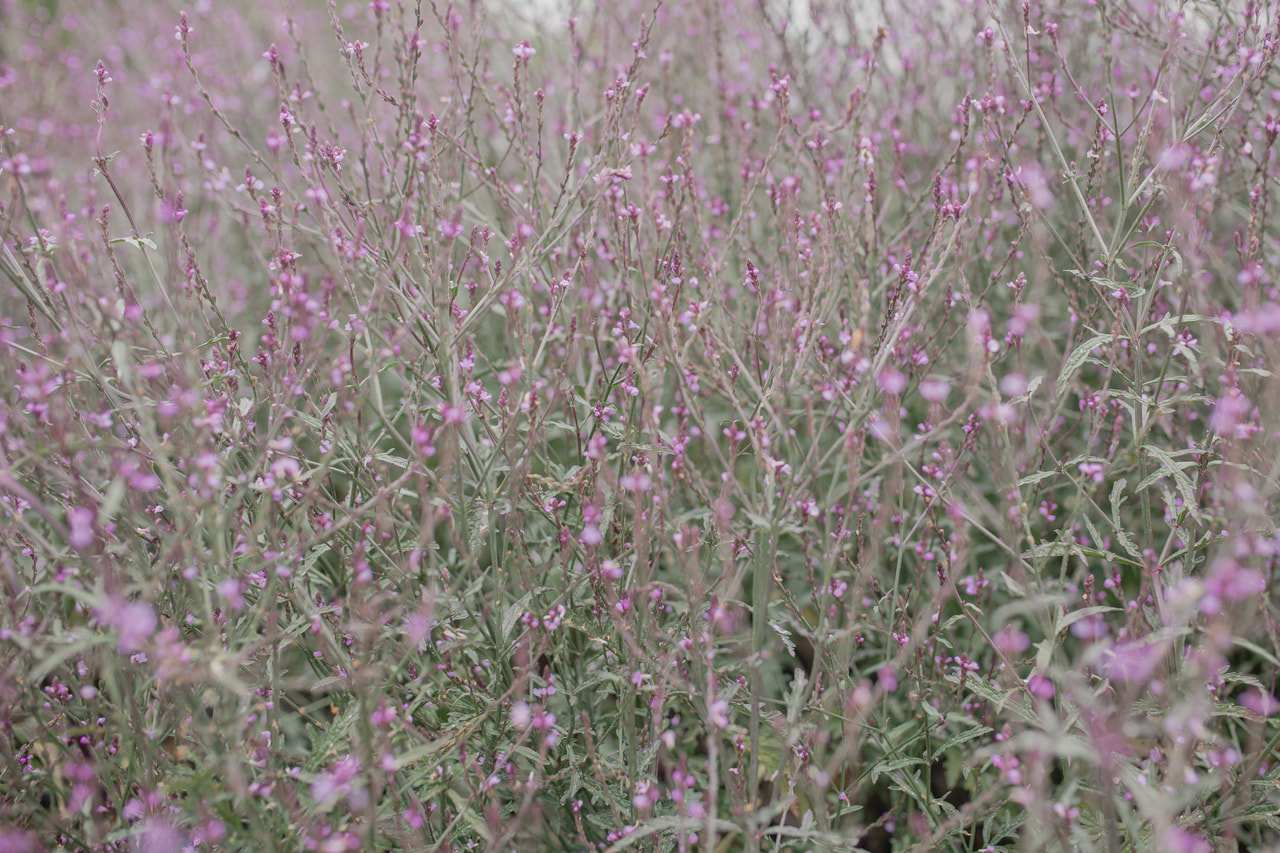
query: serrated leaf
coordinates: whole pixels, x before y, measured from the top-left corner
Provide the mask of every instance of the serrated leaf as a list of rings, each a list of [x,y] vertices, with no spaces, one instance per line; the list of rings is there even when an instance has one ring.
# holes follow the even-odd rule
[[[1018,582],[1002,569],[1000,575],[1005,584],[1013,595],[1019,598],[1025,597],[1027,592],[1024,586]]]
[[[1222,676],[1223,680],[1227,682],[1247,684],[1265,692],[1269,693],[1269,689],[1264,687],[1262,683],[1254,676],[1248,674],[1232,672],[1227,672]]]
[[[507,608],[501,622],[501,642],[506,643],[515,624],[527,609],[528,604],[535,592],[531,590]]]
[[[950,750],[959,745],[992,732],[994,729],[987,726],[980,726],[954,736],[945,741],[933,754],[935,759],[946,754]]]
[[[1063,542],[1042,543],[1022,553],[1022,558],[1029,561],[1035,559],[1047,557],[1080,556],[1114,562],[1129,566],[1140,567],[1139,563],[1131,559],[1104,549],[1082,546],[1074,542],[1062,541]]]
[[[792,681],[790,694],[787,701],[786,719],[789,724],[794,725],[797,721],[803,708],[807,678],[803,668],[798,668]]]
[[[881,764],[872,767],[869,773],[871,782],[875,782],[880,776],[890,774],[903,769],[915,766],[922,766],[926,764],[925,758],[915,756],[906,756]]]
[[[796,647],[792,637],[792,632],[778,622],[772,621],[768,623],[772,629],[778,636],[792,657],[796,657]]]
[[[629,848],[661,832],[678,829],[702,831],[709,823],[714,823],[714,829],[728,833],[740,831],[738,825],[730,821],[721,819],[701,818],[695,820],[688,817],[662,816],[652,818],[636,825],[633,831],[614,842],[604,853],[612,853]],[[601,827],[607,829],[614,825],[605,821]]]
[[[1150,445],[1144,445],[1142,449],[1154,457],[1161,465],[1161,471],[1165,473],[1172,478],[1186,508],[1199,517],[1198,504],[1195,492],[1195,488],[1190,478],[1183,469],[1197,464],[1193,459],[1181,463],[1163,449]]]
[[[1163,318],[1146,326],[1140,332],[1141,336],[1157,330],[1164,332],[1171,339],[1175,337],[1181,327],[1195,323],[1206,322],[1219,324],[1223,322],[1218,318],[1197,314],[1187,314],[1179,316],[1166,314]]]
[[[999,712],[1007,706],[1024,722],[1034,722],[1035,714],[1029,707],[1025,696],[1018,690],[1003,691],[976,673],[967,673],[964,678],[965,687],[975,695],[993,704]],[[944,676],[947,681],[954,684],[959,684],[961,680],[959,673],[949,672]]]
[[[137,237],[128,236],[110,239],[111,244],[123,243],[133,246],[141,251],[144,247],[153,250],[157,250],[157,244],[149,238],[145,237]]]
[[[1021,487],[1034,484],[1058,475],[1058,471],[1050,470],[1048,471],[1041,471],[1021,478],[1017,481],[1017,485]]]
[[[1037,644],[1036,667],[1035,672],[1042,674],[1047,672],[1052,659],[1052,655],[1055,649],[1054,638],[1046,638]]]
[[[346,738],[348,730],[352,727],[359,713],[359,703],[351,702],[342,714],[323,729],[313,741],[309,757],[303,768],[308,772],[315,772],[332,758],[336,757],[345,751],[337,747]]]
[[[1089,515],[1083,515],[1081,519],[1092,541],[1098,545],[1101,550],[1104,539],[1098,530],[1092,519]]]
[[[1075,623],[1087,617],[1102,613],[1117,611],[1119,607],[1098,605],[1078,609],[1062,616],[1055,620],[1054,636],[1059,635]]]
[[[1125,529],[1120,519],[1119,513],[1120,509],[1126,501],[1128,497],[1123,493],[1127,487],[1127,479],[1121,478],[1114,482],[1110,496],[1111,518],[1115,535],[1121,546],[1129,555],[1137,559],[1142,557],[1141,551]]]
[[[1094,349],[1103,344],[1112,341],[1114,337],[1111,333],[1102,335],[1096,335],[1074,348],[1064,361],[1057,380],[1058,395],[1064,394],[1063,389],[1065,384],[1078,369],[1088,360]]]

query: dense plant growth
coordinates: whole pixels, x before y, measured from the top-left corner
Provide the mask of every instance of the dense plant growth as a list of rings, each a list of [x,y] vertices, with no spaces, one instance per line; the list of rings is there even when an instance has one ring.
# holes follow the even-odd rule
[[[545,7],[443,0],[231,3],[0,0],[0,852],[132,850],[1173,851],[1277,850],[1280,800],[1277,493],[1280,489],[1280,231],[1277,214],[1280,17],[1272,3],[1096,0],[772,4],[745,0],[602,0]]]

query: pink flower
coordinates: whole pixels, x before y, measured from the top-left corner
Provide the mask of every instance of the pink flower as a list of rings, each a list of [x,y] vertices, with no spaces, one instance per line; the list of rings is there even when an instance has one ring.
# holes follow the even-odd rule
[[[1042,699],[1051,699],[1055,694],[1055,688],[1053,684],[1049,679],[1037,674],[1032,676],[1027,683],[1028,688],[1033,695]]]
[[[461,406],[445,405],[441,409],[441,417],[445,424],[464,424],[468,419],[468,413]]]
[[[97,514],[91,509],[80,507],[71,507],[67,512],[67,522],[70,529],[68,541],[74,547],[78,549],[88,548],[95,540],[94,521]]]
[[[907,377],[902,373],[895,369],[889,368],[880,372],[877,378],[877,384],[883,392],[891,396],[898,396],[906,389],[907,383]]]
[[[1275,697],[1252,688],[1242,693],[1238,700],[1241,705],[1251,711],[1262,716],[1270,716],[1280,709],[1280,704]]]
[[[238,610],[244,607],[245,601],[241,593],[242,589],[240,580],[235,578],[231,578],[220,582],[217,586],[217,590],[218,594],[225,598],[232,610]]]
[[[1234,601],[1241,601],[1253,595],[1260,594],[1266,590],[1266,580],[1258,570],[1239,565],[1234,559],[1223,557],[1214,561],[1204,587],[1207,599]],[[1218,612],[1211,603],[1207,610],[1202,603],[1202,610],[1210,614]]]
[[[580,539],[583,544],[590,546],[600,545],[603,541],[603,536],[598,527],[593,522],[584,526]]]
[[[1199,835],[1187,831],[1181,828],[1172,826],[1165,830],[1161,837],[1162,843],[1162,848],[1170,853],[1211,853],[1212,848],[1206,839]]]
[[[154,610],[150,604],[144,601],[132,601],[120,608],[114,616],[115,625],[119,633],[118,642],[118,650],[123,654],[131,654],[140,650],[153,635],[157,626],[157,618]]]
[[[1105,465],[1100,462],[1091,461],[1079,463],[1077,467],[1080,472],[1086,476],[1090,477],[1095,483],[1100,483],[1104,482]]]
[[[1142,683],[1151,677],[1162,658],[1165,650],[1162,644],[1152,643],[1135,640],[1118,643],[1112,648],[1104,659],[1101,668],[1104,673],[1115,680],[1128,683]]]
[[[942,379],[927,379],[919,383],[919,390],[922,397],[929,402],[942,402],[948,396],[950,389],[950,383]]]
[[[157,626],[157,618],[152,605],[145,601],[125,601],[114,596],[109,598],[94,612],[98,622],[105,627],[115,629],[118,633],[118,649],[121,654],[129,655],[139,651],[144,647],[154,634]]]
[[[46,849],[35,835],[16,829],[0,830],[0,853],[42,853]]]
[[[1015,656],[1027,650],[1030,645],[1029,637],[1012,625],[1008,625],[994,637],[995,647],[1004,655]]]
[[[335,798],[346,795],[350,798],[356,793],[353,785],[361,771],[360,762],[353,756],[348,755],[337,762],[332,770],[318,773],[311,785],[311,796],[318,804],[331,804]]]
[[[1001,380],[1000,386],[1003,393],[1008,396],[1012,397],[1016,397],[1026,393],[1028,386],[1026,378],[1021,374],[1016,372],[1005,375]]]
[[[647,782],[642,781],[638,784],[632,801],[635,808],[642,810],[649,809],[658,798],[658,791]]]

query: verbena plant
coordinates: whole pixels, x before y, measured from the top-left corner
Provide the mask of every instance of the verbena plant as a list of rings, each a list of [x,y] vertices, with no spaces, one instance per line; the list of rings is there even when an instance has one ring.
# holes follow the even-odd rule
[[[1276,501],[1280,463],[1277,157],[1280,21],[1271,3],[1086,0],[779,4],[741,0],[625,0],[530,9],[477,2],[169,4],[0,1],[0,520],[0,850],[981,851],[1265,851],[1280,835]]]

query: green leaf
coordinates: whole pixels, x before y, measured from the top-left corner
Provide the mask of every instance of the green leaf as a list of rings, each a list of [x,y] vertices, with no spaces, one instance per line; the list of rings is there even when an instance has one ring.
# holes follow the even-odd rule
[[[1181,327],[1195,323],[1205,322],[1221,324],[1221,319],[1198,314],[1188,314],[1177,316],[1167,313],[1162,319],[1148,325],[1139,332],[1141,336],[1157,330],[1164,332],[1170,339],[1174,338]]]
[[[987,726],[980,726],[961,733],[950,738],[932,753],[934,758],[945,755],[947,752],[955,747],[974,739],[984,736],[995,730]]]
[[[1232,637],[1232,643],[1246,649],[1265,660],[1274,667],[1280,668],[1280,660],[1264,649],[1251,641],[1242,637]]]
[[[1136,490],[1140,491],[1166,475],[1172,478],[1185,506],[1196,518],[1200,515],[1194,486],[1190,478],[1183,469],[1187,467],[1194,467],[1197,463],[1193,460],[1179,462],[1168,452],[1152,445],[1143,445],[1143,449],[1161,463],[1161,470],[1145,479]]]
[[[881,764],[877,764],[870,769],[870,778],[873,783],[882,775],[888,775],[906,768],[926,765],[925,759],[918,756],[906,756]]]
[[[330,760],[348,751],[341,745],[347,737],[348,731],[352,728],[359,713],[359,703],[352,701],[338,718],[331,722],[313,741],[311,752],[303,770],[314,772]]]
[[[1085,618],[1101,613],[1112,612],[1120,609],[1116,607],[1099,605],[1082,608],[1061,616],[1055,621],[1054,636],[1059,635],[1075,623]]]
[[[153,250],[157,250],[157,245],[154,241],[147,237],[138,237],[129,236],[114,238],[109,241],[113,244],[124,243],[135,247],[140,250],[147,248]]]
[[[965,687],[975,695],[993,704],[997,712],[1002,711],[1007,705],[1024,722],[1035,723],[1036,717],[1024,693],[1019,690],[1004,691],[976,673],[967,673],[964,678]],[[950,672],[945,675],[946,681],[958,685],[962,679],[959,673]]]
[[[1096,335],[1076,347],[1065,359],[1057,380],[1057,393],[1061,396],[1064,392],[1064,385],[1071,377],[1090,357],[1094,349],[1103,344],[1111,342],[1114,337],[1111,333],[1102,335]]]
[[[527,609],[529,603],[535,591],[531,590],[508,607],[503,616],[501,623],[500,639],[504,643],[508,642],[512,630],[516,623]]]
[[[1119,563],[1125,565],[1141,568],[1141,564],[1134,560],[1104,549],[1082,546],[1073,542],[1063,541],[1059,542],[1042,543],[1022,553],[1022,558],[1029,561],[1046,557],[1077,556],[1086,557]]]
[[[44,656],[38,664],[26,674],[29,684],[39,685],[45,678],[66,661],[86,653],[100,645],[105,645],[108,641],[108,637],[102,634],[96,634],[74,641]]]
[[[1041,471],[1021,478],[1017,481],[1017,485],[1021,487],[1034,484],[1056,476],[1060,473],[1055,470],[1049,470],[1047,471]]]
[[[1119,511],[1127,499],[1124,492],[1128,484],[1126,479],[1122,478],[1114,481],[1110,497],[1111,513],[1111,519],[1116,537],[1122,548],[1132,557],[1140,560],[1142,556],[1141,550],[1129,535],[1120,519]]]
[[[663,816],[652,818],[637,825],[633,832],[619,839],[607,849],[606,853],[614,853],[631,847],[659,833],[670,830],[703,831],[709,822],[714,822],[714,829],[722,832],[731,833],[739,831],[738,825],[730,821],[721,819],[694,818],[674,816]]]
[[[1013,578],[1004,570],[1000,570],[999,574],[1007,587],[1013,595],[1019,598],[1023,598],[1027,596],[1027,591],[1025,587]]]
[[[796,647],[792,637],[792,632],[778,622],[772,621],[768,624],[778,636],[793,658],[796,654]]]
[[[791,687],[791,691],[787,701],[787,708],[786,719],[789,724],[795,725],[799,718],[803,708],[807,678],[802,668],[797,668]]]

